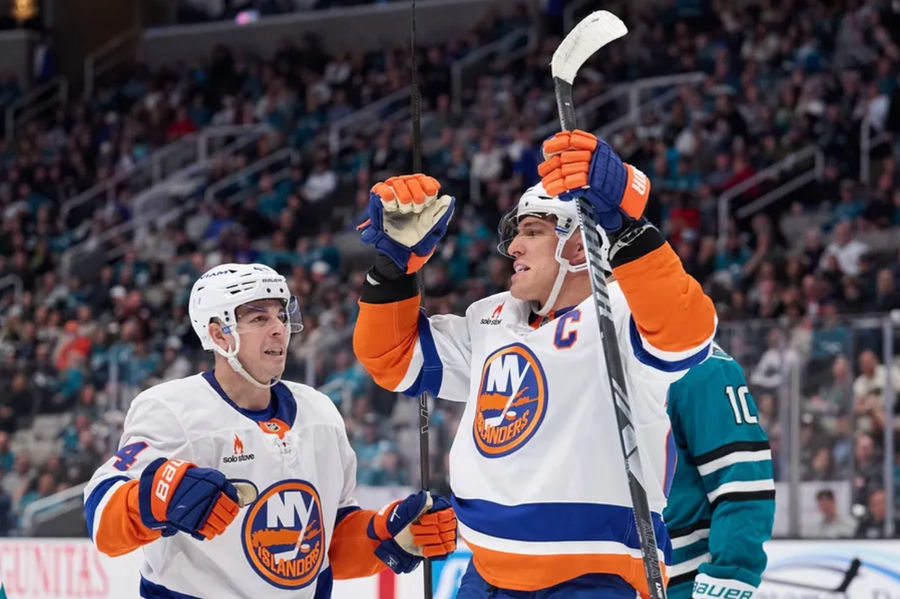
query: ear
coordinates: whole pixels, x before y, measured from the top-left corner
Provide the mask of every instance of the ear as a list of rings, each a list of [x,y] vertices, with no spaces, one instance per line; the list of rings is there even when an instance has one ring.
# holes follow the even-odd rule
[[[586,254],[580,230],[577,230],[567,241],[563,249],[562,256],[568,260],[570,264],[574,266],[582,264],[586,261]]]
[[[223,349],[228,350],[232,347],[229,339],[222,327],[218,322],[213,321],[208,324],[208,332],[213,342]]]

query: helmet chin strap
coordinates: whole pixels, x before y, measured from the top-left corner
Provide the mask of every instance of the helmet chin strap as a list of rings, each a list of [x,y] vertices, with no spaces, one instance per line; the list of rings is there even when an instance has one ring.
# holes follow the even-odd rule
[[[274,378],[268,383],[263,383],[258,381],[249,373],[245,369],[237,357],[240,347],[240,338],[237,330],[231,331],[229,326],[229,330],[224,332],[230,332],[233,336],[235,340],[235,345],[234,349],[225,350],[216,344],[215,351],[226,359],[230,367],[255,387],[262,389],[268,389],[274,386],[280,381],[281,375]]]
[[[566,243],[571,236],[571,232],[569,235],[561,236],[558,241],[555,253],[555,258],[559,265],[555,280],[546,300],[543,304],[535,313],[540,316],[546,316],[552,309],[555,304],[565,278],[569,272],[579,272],[587,269],[587,262],[577,265],[572,266],[567,259],[562,257],[562,252]]]

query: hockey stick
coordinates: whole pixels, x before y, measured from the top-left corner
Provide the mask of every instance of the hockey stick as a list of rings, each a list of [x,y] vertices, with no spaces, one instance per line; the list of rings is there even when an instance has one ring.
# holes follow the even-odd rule
[[[783,585],[792,587],[829,593],[835,593],[846,594],[847,589],[858,574],[862,563],[858,558],[854,558],[846,571],[840,584],[833,588],[826,587],[797,582],[766,576],[762,577],[763,581],[773,584]]]
[[[525,370],[520,375],[518,379],[513,386],[507,402],[499,414],[499,415],[488,418],[485,418],[485,424],[494,427],[502,423],[505,416],[513,402],[529,369],[530,365],[526,363]]]
[[[296,558],[301,549],[303,540],[311,517],[312,509],[314,505],[314,501],[311,500],[309,506],[304,506],[306,510],[306,513],[302,515],[303,521],[301,529],[299,533],[297,541],[292,549],[272,554],[276,565],[282,561],[290,561]],[[300,503],[303,503],[302,498]]]
[[[621,356],[618,351],[616,330],[611,317],[611,307],[600,259],[602,246],[590,203],[579,197],[577,204],[584,246],[586,250],[593,297],[599,325],[604,359],[609,378],[624,459],[624,464],[632,501],[649,595],[652,599],[665,599],[666,595],[658,554],[654,529],[641,467],[639,447],[632,421]],[[576,129],[576,117],[573,101],[573,81],[582,64],[599,49],[627,33],[627,28],[619,18],[607,11],[596,11],[586,17],[569,32],[553,54],[551,66],[561,126],[564,131]]]
[[[416,0],[411,0],[411,20],[410,41],[411,63],[411,109],[412,143],[412,165],[414,173],[420,173],[422,169],[421,140],[421,117],[420,94],[418,83],[416,44]],[[427,392],[423,392],[418,399],[419,444],[421,489],[429,491],[430,481],[429,420],[428,397]],[[431,562],[426,556],[423,560],[423,590],[425,599],[432,599],[433,595],[432,568]],[[423,287],[420,276],[418,286]]]

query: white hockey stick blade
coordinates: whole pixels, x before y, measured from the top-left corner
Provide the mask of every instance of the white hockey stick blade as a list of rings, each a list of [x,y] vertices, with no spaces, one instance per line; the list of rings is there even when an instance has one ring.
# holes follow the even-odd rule
[[[554,53],[551,62],[551,71],[553,76],[572,84],[577,73],[582,64],[599,49],[614,40],[625,35],[628,30],[624,23],[616,15],[604,10],[599,10],[589,15],[580,22],[567,34]]]
[[[252,483],[237,481],[230,481],[236,489],[238,494],[238,503],[239,507],[245,507],[254,501],[257,497],[258,493],[256,487]]]

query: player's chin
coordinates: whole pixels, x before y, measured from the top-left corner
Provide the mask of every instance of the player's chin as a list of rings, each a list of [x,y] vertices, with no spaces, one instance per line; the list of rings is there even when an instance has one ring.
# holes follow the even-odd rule
[[[530,292],[529,287],[526,282],[519,280],[520,281],[513,280],[510,285],[509,292],[516,299],[522,301],[529,301],[536,298],[530,297],[534,294]]]

